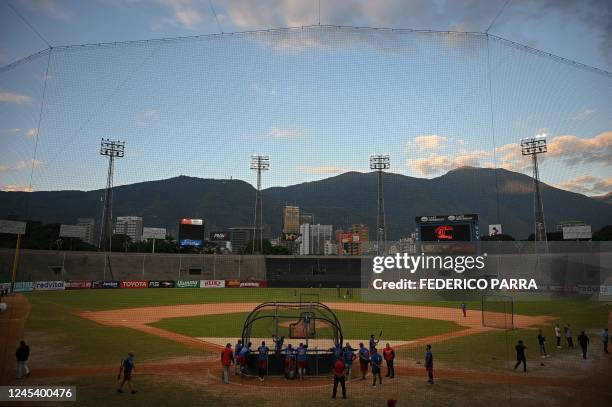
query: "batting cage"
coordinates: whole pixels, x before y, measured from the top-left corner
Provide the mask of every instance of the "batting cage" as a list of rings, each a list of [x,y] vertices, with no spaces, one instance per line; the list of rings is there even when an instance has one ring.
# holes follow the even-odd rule
[[[268,302],[258,305],[246,318],[242,333],[242,340],[244,344],[252,343],[250,356],[247,361],[249,374],[255,374],[258,370],[258,354],[257,350],[263,343],[270,349],[268,357],[267,370],[268,375],[281,375],[292,376],[296,366],[297,349],[301,345],[306,348],[306,374],[310,376],[326,375],[330,373],[334,362],[332,351],[334,347],[342,345],[343,339],[340,321],[330,308],[319,302],[298,302]]]

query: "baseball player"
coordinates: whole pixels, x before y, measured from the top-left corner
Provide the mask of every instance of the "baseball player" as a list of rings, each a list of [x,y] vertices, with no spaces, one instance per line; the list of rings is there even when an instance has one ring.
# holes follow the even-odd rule
[[[425,367],[428,374],[428,383],[430,384],[434,384],[433,369],[433,355],[431,349],[431,345],[428,344],[426,347],[425,362]]]
[[[330,351],[333,355],[334,360],[336,360],[343,357],[343,350],[341,346],[342,345],[338,343],[332,348],[330,348]]]
[[[117,390],[118,393],[123,393],[123,387],[126,382],[132,394],[135,394],[136,392],[132,385],[132,374],[135,369],[134,359],[134,355],[132,352],[128,352],[128,357],[122,360],[119,368],[119,372],[117,376],[117,380],[121,380],[121,374],[123,371],[123,380],[120,385],[120,386]]]
[[[539,346],[540,354],[542,358],[544,358],[548,357],[546,350],[545,343],[546,345],[546,339],[542,333],[542,330],[540,329],[537,337]]]
[[[352,373],[352,367],[353,361],[357,358],[355,354],[354,355],[354,351],[348,342],[347,342],[345,347],[343,351],[343,359],[346,369],[346,380],[350,380]]]
[[[463,315],[464,319],[467,315],[467,305],[465,303],[461,303],[461,305],[460,305]]]
[[[583,359],[587,359],[587,351],[588,345],[590,341],[588,337],[585,333],[585,331],[582,331],[580,335],[578,336],[577,340],[580,345],[582,352]]]
[[[239,339],[235,347],[235,354],[236,358],[235,369],[235,375],[239,374],[241,370],[241,360],[240,353],[243,347],[242,340]]]
[[[307,360],[307,346],[302,343],[300,343],[296,351],[297,364],[298,368],[298,375],[301,380],[305,380],[305,376]]]
[[[601,337],[603,344],[603,349],[605,354],[609,354],[608,348],[609,338],[608,328],[606,326],[601,333]]]
[[[285,376],[288,380],[294,378],[295,364],[295,352],[291,344],[289,344],[285,350],[284,355],[284,364]]]
[[[362,380],[365,380],[368,368],[368,365],[370,361],[370,353],[367,348],[366,349],[362,342],[359,344],[359,348],[358,355],[360,364],[360,368],[362,375]]]
[[[391,348],[389,343],[387,343],[385,348],[383,350],[383,357],[386,363],[387,367],[387,372],[386,377],[394,378],[394,365],[395,353],[393,348]]]
[[[333,385],[332,399],[336,399],[338,383],[339,385],[340,383],[342,391],[342,398],[346,400],[346,386],[345,382],[346,372],[346,366],[341,357],[335,360],[333,367],[334,378]]]
[[[514,367],[514,371],[523,362],[523,366],[524,372],[527,372],[525,350],[528,348],[524,345],[522,340],[519,340],[517,345],[515,346],[516,352],[517,362]]]
[[[231,364],[234,363],[234,355],[231,347],[231,343],[227,343],[225,348],[221,351],[221,361],[223,369],[223,381],[225,384],[229,384],[230,368]]]
[[[278,336],[274,335],[272,336],[276,354],[280,354],[281,352],[284,341],[284,336],[276,337]]]
[[[252,344],[250,341],[246,346],[243,346],[241,350],[239,355],[240,359],[240,374],[243,375],[247,375],[248,373],[248,358],[251,352],[251,348]]]
[[[17,367],[17,378],[19,379],[23,378],[23,372],[27,378],[31,374],[29,368],[27,364],[29,357],[30,353],[30,349],[28,345],[22,340],[19,346],[16,351]]]
[[[258,362],[259,380],[264,382],[264,377],[267,372],[268,356],[269,348],[266,346],[265,341],[262,341],[261,345],[258,349]]]
[[[369,352],[372,353],[372,351],[378,344],[379,340],[376,340],[374,334],[371,334],[369,341]]]
[[[561,349],[561,330],[558,324],[556,324],[554,328],[557,349]]]
[[[565,337],[569,348],[573,349],[575,347],[574,346],[571,329],[569,324],[566,324],[566,325],[564,328]]]
[[[380,386],[382,383],[381,368],[383,357],[378,353],[376,348],[372,348],[372,353],[370,359],[373,378],[373,382],[372,386],[376,388],[376,378],[378,377]]]

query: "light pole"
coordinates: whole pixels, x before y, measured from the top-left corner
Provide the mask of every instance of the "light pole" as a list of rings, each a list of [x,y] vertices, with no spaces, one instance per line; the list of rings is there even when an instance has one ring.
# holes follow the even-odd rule
[[[108,165],[107,180],[102,217],[100,234],[99,249],[110,252],[111,251],[112,229],[112,215],[113,193],[113,184],[114,162],[115,158],[124,158],[124,150],[125,142],[109,140],[110,139],[101,139],[100,155],[107,156],[109,161]]]
[[[531,138],[525,138],[520,140],[521,151],[523,156],[531,156],[533,165],[534,195],[534,215],[535,225],[534,242],[547,242],[543,203],[540,188],[540,181],[538,163],[538,155],[543,154],[547,152],[547,143],[545,133]]]
[[[377,219],[377,255],[381,255],[383,252],[383,247],[386,241],[385,217],[384,204],[383,177],[383,171],[390,168],[390,155],[370,155],[370,169],[374,170],[378,172],[378,196]]]
[[[270,164],[269,156],[259,155],[251,155],[250,169],[257,171],[257,187],[255,203],[255,217],[253,236],[253,253],[255,253],[255,238],[258,229],[259,231],[259,253],[263,253],[263,206],[261,190],[261,175],[262,171],[269,170]]]

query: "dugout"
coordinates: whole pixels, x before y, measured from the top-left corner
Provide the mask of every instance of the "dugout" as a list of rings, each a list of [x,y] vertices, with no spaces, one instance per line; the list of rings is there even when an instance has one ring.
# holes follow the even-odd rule
[[[271,376],[283,376],[285,372],[285,350],[290,343],[295,350],[301,342],[308,346],[306,370],[307,376],[330,375],[334,361],[331,349],[343,343],[341,324],[334,312],[327,306],[317,301],[303,300],[300,296],[301,302],[266,302],[255,307],[245,320],[242,332],[243,344],[252,343],[251,352],[248,362],[248,372],[256,376],[258,367],[258,355],[257,350],[263,340],[270,349],[267,374]],[[276,353],[272,335],[279,337],[285,337],[281,352]]]

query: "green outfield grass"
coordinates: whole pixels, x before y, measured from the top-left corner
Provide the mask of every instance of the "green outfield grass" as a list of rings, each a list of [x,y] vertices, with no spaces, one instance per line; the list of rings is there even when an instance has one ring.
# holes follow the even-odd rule
[[[342,311],[334,311],[341,324],[344,338],[367,340],[371,334],[378,335],[382,329],[385,339],[392,340],[408,340],[464,329],[458,325],[452,322],[406,317],[394,317],[378,314]],[[193,337],[241,337],[243,325],[248,313],[233,313],[231,314],[173,318],[164,319],[151,325]],[[252,337],[259,338],[271,337],[274,332],[274,321],[271,317],[253,325]],[[317,337],[324,338],[331,338],[330,328],[317,328]],[[280,326],[280,335],[288,336],[288,330],[287,326]]]

